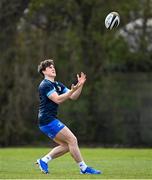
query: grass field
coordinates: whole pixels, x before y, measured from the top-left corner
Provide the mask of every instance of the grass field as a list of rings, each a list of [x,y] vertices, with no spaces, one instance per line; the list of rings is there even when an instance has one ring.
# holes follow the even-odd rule
[[[64,155],[64,156],[54,160],[49,163],[50,174],[46,175],[41,173],[34,163],[36,159],[40,157],[44,154],[50,150],[47,148],[5,148],[0,150],[0,179],[152,179],[152,149],[108,149],[96,148],[92,149],[90,148],[82,148],[81,151],[84,158],[87,164],[103,171],[103,175],[80,175],[78,166],[75,163],[69,154]]]

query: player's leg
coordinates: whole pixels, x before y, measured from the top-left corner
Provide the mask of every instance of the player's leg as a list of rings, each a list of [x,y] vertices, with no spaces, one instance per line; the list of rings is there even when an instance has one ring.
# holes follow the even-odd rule
[[[62,142],[59,140],[54,141],[60,145],[54,148],[47,154],[40,159],[38,159],[36,163],[38,164],[40,169],[41,169],[41,171],[47,174],[49,172],[48,169],[48,162],[55,158],[59,157],[64,154],[68,152],[69,150],[67,143]],[[54,138],[59,131],[65,127],[65,125],[57,119],[53,119],[55,120],[50,123],[44,126],[41,126],[40,129],[43,133],[47,135],[49,138],[54,139]]]
[[[69,149],[67,145],[60,145],[54,148],[47,154],[42,158],[40,159],[42,160],[46,163],[47,163],[52,160],[63,155],[69,151]]]
[[[78,144],[77,139],[71,131],[66,126],[59,132],[58,133],[54,139],[55,141],[59,141],[63,143],[67,143],[69,148],[69,151],[74,159],[76,161],[80,168],[80,173],[85,174],[100,174],[102,173],[98,170],[96,170],[87,166],[84,161],[81,154]]]
[[[100,171],[87,167],[87,166],[83,160],[78,145],[77,139],[71,131],[61,122],[57,119],[56,119],[49,124],[40,128],[40,130],[44,133],[49,137],[59,144],[61,145],[55,148],[49,153],[41,159],[38,159],[37,162],[42,172],[47,173],[48,173],[48,167],[47,163],[54,158],[56,158],[64,154],[69,151],[74,159],[78,164],[81,170],[81,173],[86,174],[100,174]]]
[[[57,140],[53,140],[58,144],[60,145],[56,147],[51,150],[47,155],[48,156],[52,158],[53,159],[57,158],[63,155],[68,152],[69,152],[69,148],[67,144],[62,142],[61,141],[56,139]]]
[[[66,143],[68,145],[69,149],[69,151],[76,162],[78,163],[82,161],[83,161],[83,159],[79,149],[77,139],[74,135],[69,129],[70,128],[64,127],[56,136],[54,139],[54,141],[58,141],[59,143],[59,141],[63,143]]]

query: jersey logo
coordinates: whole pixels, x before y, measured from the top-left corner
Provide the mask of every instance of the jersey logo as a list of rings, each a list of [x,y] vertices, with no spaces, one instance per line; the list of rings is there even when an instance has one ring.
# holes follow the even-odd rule
[[[57,126],[60,127],[62,126],[62,123],[60,122],[58,122]]]
[[[62,88],[58,82],[56,82],[55,85],[56,90],[58,93],[62,91]]]
[[[59,86],[57,86],[58,91],[61,91],[61,87]]]

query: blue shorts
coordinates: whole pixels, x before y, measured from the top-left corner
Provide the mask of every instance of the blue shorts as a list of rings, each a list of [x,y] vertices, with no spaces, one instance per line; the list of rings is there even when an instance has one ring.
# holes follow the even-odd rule
[[[57,119],[54,119],[53,121],[48,124],[44,126],[39,126],[40,130],[45,134],[52,139],[54,139],[58,132],[66,126],[62,123],[62,122]]]

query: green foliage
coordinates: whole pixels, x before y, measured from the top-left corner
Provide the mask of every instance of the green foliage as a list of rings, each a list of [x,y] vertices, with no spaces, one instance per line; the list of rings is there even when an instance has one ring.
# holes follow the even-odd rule
[[[66,84],[69,88],[76,77],[76,73],[83,71],[87,73],[87,82],[81,97],[77,102],[67,102],[61,106],[59,117],[74,131],[81,143],[107,145],[114,145],[139,146],[137,145],[151,146],[152,139],[150,117],[151,112],[150,105],[145,103],[147,96],[151,99],[151,72],[152,66],[151,62],[152,54],[147,49],[149,41],[146,40],[150,35],[145,22],[143,27],[141,36],[139,36],[139,50],[131,52],[127,43],[118,31],[122,28],[125,29],[127,24],[141,17],[146,21],[151,14],[150,5],[150,1],[143,1],[145,9],[141,7],[139,1],[135,0],[130,0],[126,2],[113,0],[104,1],[94,0],[45,0],[17,1],[17,0],[10,3],[1,0],[0,13],[0,27],[2,28],[0,34],[0,46],[1,50],[0,69],[1,74],[0,81],[0,99],[1,103],[0,112],[0,146],[28,144],[32,144],[36,141],[47,141],[40,133],[37,127],[38,97],[37,87],[41,79],[37,72],[37,66],[41,60],[49,58],[55,59],[57,70],[57,80]],[[105,16],[111,11],[119,11],[121,18],[121,23],[118,29],[110,31],[105,28],[104,23]],[[147,86],[147,91],[142,90]],[[139,82],[142,78],[142,83]],[[145,110],[148,109],[147,114]]]

